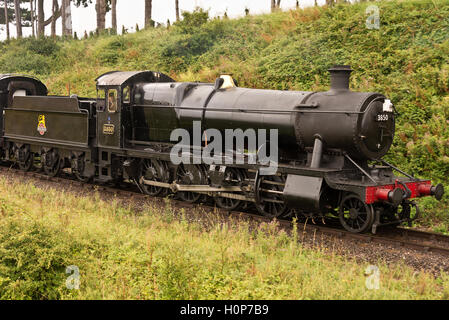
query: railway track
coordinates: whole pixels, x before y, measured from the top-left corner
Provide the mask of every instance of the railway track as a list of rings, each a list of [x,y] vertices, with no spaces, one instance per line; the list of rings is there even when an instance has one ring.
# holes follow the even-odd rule
[[[376,235],[370,234],[356,234],[337,227],[331,227],[320,224],[311,223],[307,222],[296,222],[297,233],[306,232],[311,232],[318,237],[321,234],[343,239],[362,241],[366,243],[378,243],[398,247],[402,247],[424,252],[429,252],[449,256],[449,236],[437,233],[399,227],[393,228],[386,228],[380,229]],[[56,183],[89,188],[120,196],[125,196],[130,198],[147,200],[152,198],[137,191],[133,188],[123,188],[99,185],[88,183],[83,183],[73,179],[67,174],[66,176],[52,177],[36,172],[26,172],[10,167],[0,167],[0,173],[13,173],[13,174]],[[238,211],[226,211],[215,207],[202,204],[201,207],[208,207],[218,213],[220,213],[227,217],[260,223],[273,221],[271,219],[251,213]],[[293,229],[293,222],[289,220],[278,220],[279,226],[290,233]],[[171,202],[177,207],[185,207],[193,208],[201,206],[172,199]]]

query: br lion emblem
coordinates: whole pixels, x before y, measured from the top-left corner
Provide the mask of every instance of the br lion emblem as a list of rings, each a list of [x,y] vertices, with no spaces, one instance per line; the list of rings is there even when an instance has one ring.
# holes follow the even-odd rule
[[[38,121],[38,125],[37,130],[40,134],[40,135],[44,135],[47,131],[45,119],[45,116],[43,115],[39,115]]]

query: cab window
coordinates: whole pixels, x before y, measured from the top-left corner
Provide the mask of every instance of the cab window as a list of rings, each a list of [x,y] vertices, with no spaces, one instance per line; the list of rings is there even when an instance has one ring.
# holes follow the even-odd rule
[[[130,87],[128,86],[123,89],[123,103],[130,103]]]
[[[104,90],[97,90],[97,98],[98,100],[103,99],[107,98],[106,97],[106,91]]]
[[[108,111],[111,113],[115,113],[117,110],[117,90],[113,89],[112,89],[108,91]]]

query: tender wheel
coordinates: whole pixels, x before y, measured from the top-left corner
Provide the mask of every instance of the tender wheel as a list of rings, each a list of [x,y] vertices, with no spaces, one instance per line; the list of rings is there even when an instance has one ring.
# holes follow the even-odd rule
[[[185,185],[201,185],[206,184],[206,176],[203,169],[200,165],[188,165],[180,164],[176,170],[176,175],[175,179],[178,184]],[[198,193],[191,192],[187,192],[178,192],[180,200],[192,203],[198,203],[203,199],[203,195]]]
[[[263,215],[270,218],[276,218],[285,216],[289,211],[289,209],[285,202],[283,198],[283,192],[285,185],[285,178],[280,176],[272,175],[274,176],[259,176],[256,183],[255,193],[256,197],[256,201],[255,205],[258,211]]]
[[[139,177],[139,184],[145,194],[152,196],[159,196],[167,193],[168,189],[162,187],[154,186],[143,183],[142,179],[143,180],[163,182],[168,182],[168,169],[164,163],[160,161],[147,159],[142,161],[141,170]]]
[[[60,172],[62,168],[63,159],[60,158],[59,154],[55,151],[51,151],[43,154],[41,158],[42,164],[44,171],[48,176],[53,177],[57,176]]]
[[[17,151],[16,157],[18,164],[19,168],[23,171],[27,172],[31,170],[34,164],[34,154],[30,152],[28,148],[24,147],[17,149]]]
[[[340,204],[339,213],[339,218],[340,222],[345,229],[353,233],[361,233],[365,231],[372,226],[374,217],[373,207],[364,203],[358,195],[353,194],[347,196],[343,198]]]
[[[225,174],[224,182],[228,185],[235,186],[239,186],[243,182],[245,178],[241,170],[234,168],[227,168]],[[235,199],[216,196],[218,197],[214,197],[215,202],[218,207],[225,210],[231,211],[236,210],[242,206],[243,201]]]

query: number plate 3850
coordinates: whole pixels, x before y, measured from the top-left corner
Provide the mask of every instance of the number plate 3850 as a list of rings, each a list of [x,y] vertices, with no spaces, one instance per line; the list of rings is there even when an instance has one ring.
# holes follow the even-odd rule
[[[386,122],[390,120],[390,115],[387,113],[380,113],[376,115],[375,120],[375,121],[380,122]]]
[[[103,134],[108,135],[113,135],[115,131],[115,126],[111,124],[104,124],[103,129]]]

